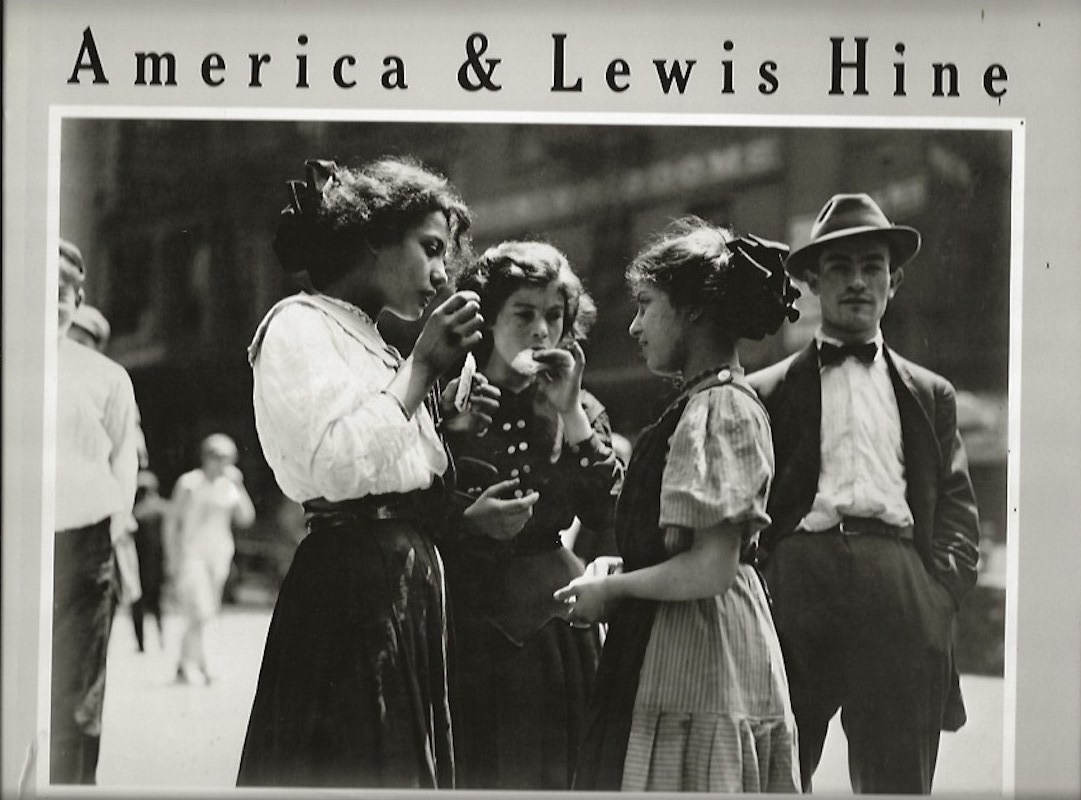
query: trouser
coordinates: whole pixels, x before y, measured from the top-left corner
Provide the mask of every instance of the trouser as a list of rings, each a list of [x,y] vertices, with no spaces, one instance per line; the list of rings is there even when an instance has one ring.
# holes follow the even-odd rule
[[[767,565],[766,575],[774,600],[775,620],[782,643],[799,734],[801,777],[806,792],[820,759],[829,723],[838,709],[849,746],[849,771],[854,792],[929,793],[936,763],[943,712],[952,674],[951,643],[954,606],[951,595],[928,571],[909,540],[867,534],[847,535],[836,530],[825,533],[798,532],[779,541]]]
[[[90,526],[57,532],[54,540],[53,589],[50,779],[53,784],[91,784],[95,782],[101,732],[101,715],[104,698],[106,652],[118,595],[117,579],[109,530],[109,519]]]

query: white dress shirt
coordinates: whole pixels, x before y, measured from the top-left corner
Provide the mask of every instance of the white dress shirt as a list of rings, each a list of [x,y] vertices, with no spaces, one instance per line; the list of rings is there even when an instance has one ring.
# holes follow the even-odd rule
[[[124,368],[98,352],[62,335],[58,341],[57,443],[55,529],[61,531],[86,527],[109,517],[126,520],[134,504],[138,466],[137,442],[138,436],[136,403],[130,377]]]
[[[914,520],[906,500],[906,484],[900,418],[896,397],[883,351],[883,336],[878,332],[873,340],[877,346],[875,358],[869,365],[852,356],[836,364],[820,368],[822,408],[820,450],[821,464],[817,492],[810,510],[798,527],[810,531],[825,530],[839,523],[843,516],[876,518],[891,525],[909,526]],[[819,331],[815,337],[817,343],[843,344]]]
[[[298,502],[320,497],[333,501],[427,488],[448,466],[446,454],[428,410],[422,404],[409,419],[396,399],[382,391],[390,384],[403,358],[383,340],[371,319],[356,306],[324,295],[297,294],[280,302],[269,311],[257,330],[248,355],[254,371],[253,400],[256,426],[263,452],[284,494]]]

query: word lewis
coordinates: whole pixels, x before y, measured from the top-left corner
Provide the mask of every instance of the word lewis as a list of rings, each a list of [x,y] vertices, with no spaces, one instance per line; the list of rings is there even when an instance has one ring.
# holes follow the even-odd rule
[[[664,95],[676,94],[683,95],[687,90],[698,63],[697,58],[653,58],[651,62],[652,70],[647,70],[647,74],[654,74],[657,85]],[[552,80],[550,91],[556,93],[582,93],[584,86],[584,78],[568,68],[566,33],[552,33]],[[615,93],[622,93],[631,88],[632,67],[625,58],[615,57],[608,62],[603,72],[604,83],[608,90]],[[725,40],[722,45],[725,57],[720,60],[720,80],[715,82],[715,73],[704,80],[718,83],[720,94],[726,95],[735,94],[733,78],[735,62],[731,55],[735,45],[731,40]],[[779,86],[776,61],[767,60],[758,64],[758,75],[761,79],[757,90],[764,95],[773,94]],[[712,71],[714,67],[712,63],[699,68]]]

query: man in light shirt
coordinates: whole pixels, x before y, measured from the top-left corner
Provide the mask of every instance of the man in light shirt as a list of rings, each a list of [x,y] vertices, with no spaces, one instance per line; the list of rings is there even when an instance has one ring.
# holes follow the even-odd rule
[[[812,228],[810,243],[792,253],[785,265],[792,276],[805,281],[821,302],[822,324],[809,347],[751,377],[772,418],[777,471],[768,508],[773,523],[761,535],[761,553],[786,662],[799,734],[802,781],[809,791],[830,721],[839,708],[849,747],[849,769],[856,792],[926,793],[931,790],[941,730],[957,730],[966,720],[953,658],[952,629],[957,606],[976,581],[978,554],[978,516],[963,445],[957,431],[955,390],[945,379],[897,355],[883,341],[879,323],[904,278],[902,267],[920,251],[920,235],[914,228],[893,225],[867,194],[841,194],[829,199]]]
[[[131,379],[122,367],[66,335],[83,297],[84,265],[80,249],[62,239],[59,248],[58,386],[57,390],[55,531],[53,565],[52,682],[51,702],[50,779],[53,784],[94,784],[100,744],[106,653],[117,597],[117,575],[113,555],[114,544],[130,536],[129,522],[134,499],[138,467],[136,409]]]

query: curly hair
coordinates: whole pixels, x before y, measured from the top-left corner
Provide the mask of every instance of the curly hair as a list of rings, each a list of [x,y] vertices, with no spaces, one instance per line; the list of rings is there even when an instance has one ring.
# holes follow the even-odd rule
[[[320,288],[347,271],[354,261],[358,248],[366,246],[374,249],[401,241],[409,230],[419,224],[432,212],[442,212],[450,230],[449,267],[454,267],[469,251],[466,234],[472,220],[468,208],[446,178],[410,158],[385,157],[357,166],[340,166],[332,161],[310,160],[306,162],[308,181],[289,181],[290,205],[282,210],[273,245],[283,268],[290,272],[307,272],[313,286]]]
[[[690,216],[675,221],[668,230],[657,236],[635,257],[627,268],[626,276],[629,287],[653,286],[665,291],[674,307],[702,306],[725,335],[734,341],[741,338],[758,339],[776,332],[785,320],[795,321],[800,313],[792,306],[799,293],[787,277],[782,264],[789,248],[753,236],[737,237],[730,229],[712,225],[696,217]]]
[[[565,255],[551,244],[539,241],[506,241],[489,248],[465,268],[456,281],[456,289],[474,291],[479,295],[481,304],[480,313],[492,325],[508,299],[516,291],[524,287],[545,287],[555,283],[564,301],[563,328],[559,343],[564,344],[585,339],[596,318],[596,308],[594,302],[571,267]],[[477,349],[477,356],[483,363],[491,353],[492,339],[490,329],[485,329],[483,340]]]

